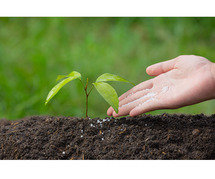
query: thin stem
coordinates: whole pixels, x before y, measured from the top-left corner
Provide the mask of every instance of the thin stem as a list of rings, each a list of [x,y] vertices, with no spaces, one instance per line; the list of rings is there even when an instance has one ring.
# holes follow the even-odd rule
[[[85,87],[81,79],[79,79],[82,85],[85,92],[86,100],[86,118],[88,118],[88,96],[87,89],[88,85],[87,87],[88,83],[88,79]]]
[[[81,79],[79,79],[84,89],[86,98],[86,118],[88,118],[88,97],[92,90],[94,86],[92,86],[89,92],[87,92],[88,84],[88,79],[87,77],[86,85],[85,87]]]
[[[88,118],[88,93],[86,96],[86,118]]]
[[[88,98],[94,86],[93,85],[88,93],[87,92],[87,87],[89,86],[86,86],[86,92],[85,90],[86,94],[86,117],[88,117]],[[87,83],[88,85],[88,81],[87,79]]]
[[[94,87],[93,85],[88,93],[88,97]]]
[[[86,83],[85,90],[87,90],[88,84],[88,79],[87,77]]]
[[[81,79],[79,79],[84,89],[85,89],[85,87]]]

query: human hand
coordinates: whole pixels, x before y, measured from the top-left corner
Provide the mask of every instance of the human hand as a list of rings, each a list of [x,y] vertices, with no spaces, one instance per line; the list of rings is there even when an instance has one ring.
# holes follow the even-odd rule
[[[151,76],[156,76],[155,78],[145,81],[139,84],[128,91],[119,97],[119,110],[117,115],[111,106],[107,111],[107,115],[117,117],[126,115],[135,116],[147,112],[159,109],[174,109],[189,105],[201,102],[207,100],[215,98],[215,64],[203,57],[191,55],[183,55],[174,59],[149,66],[146,70],[147,74]]]

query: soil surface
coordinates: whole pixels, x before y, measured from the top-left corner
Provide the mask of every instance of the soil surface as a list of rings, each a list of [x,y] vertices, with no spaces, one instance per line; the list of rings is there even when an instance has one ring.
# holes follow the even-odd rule
[[[164,159],[215,159],[215,114],[210,116],[206,116],[202,114],[198,115],[175,115],[164,114],[156,116],[145,115],[134,117],[125,117],[117,119],[112,118],[98,119],[100,118],[88,119],[69,117],[58,117],[34,116],[15,121],[0,120],[0,159],[68,159],[72,160],[79,159]]]

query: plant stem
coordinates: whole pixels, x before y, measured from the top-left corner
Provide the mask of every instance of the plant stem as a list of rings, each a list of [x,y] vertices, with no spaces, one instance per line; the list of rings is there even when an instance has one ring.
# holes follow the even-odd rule
[[[86,118],[88,118],[88,98],[89,94],[87,93],[88,83],[88,77],[87,79],[85,88],[86,100]]]
[[[94,86],[92,86],[89,92],[87,92],[87,87],[85,92],[86,93],[86,117],[88,117],[88,98]],[[88,86],[87,86],[88,87]]]
[[[86,92],[86,118],[88,118],[88,96],[89,96]]]
[[[94,86],[92,86],[89,92],[87,91],[88,85],[88,79],[87,77],[86,85],[85,87],[81,79],[80,80],[81,83],[84,89],[86,98],[86,118],[88,118],[88,99],[89,95],[91,92]]]
[[[88,97],[91,92],[94,86],[93,85],[88,93]]]

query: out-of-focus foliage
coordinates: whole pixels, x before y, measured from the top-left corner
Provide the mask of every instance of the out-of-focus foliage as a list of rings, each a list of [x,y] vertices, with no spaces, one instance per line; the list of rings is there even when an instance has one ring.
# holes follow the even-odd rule
[[[192,54],[204,56],[215,63],[215,57],[214,53],[215,45],[215,18],[151,18],[146,18],[0,18],[0,118],[15,119],[31,115],[45,115],[84,116],[84,92],[80,83],[74,83],[72,88],[70,85],[65,86],[64,92],[60,91],[55,102],[44,107],[44,101],[50,88],[55,85],[54,78],[59,74],[66,74],[73,70],[79,71],[81,74],[85,74],[84,78],[89,77],[90,84],[96,80],[96,77],[103,73],[113,73],[122,76],[136,84],[151,78],[145,72],[146,67],[152,64],[173,58],[179,55],[186,54]],[[175,110],[161,110],[150,113],[157,114],[165,112],[174,113],[203,113],[210,114],[215,113],[215,101],[213,100]],[[108,104],[93,91],[89,100],[89,116],[94,117],[98,116],[102,117],[106,116],[106,111]],[[128,90],[130,86],[126,84],[117,84],[113,83],[114,88],[117,90],[119,95]]]

